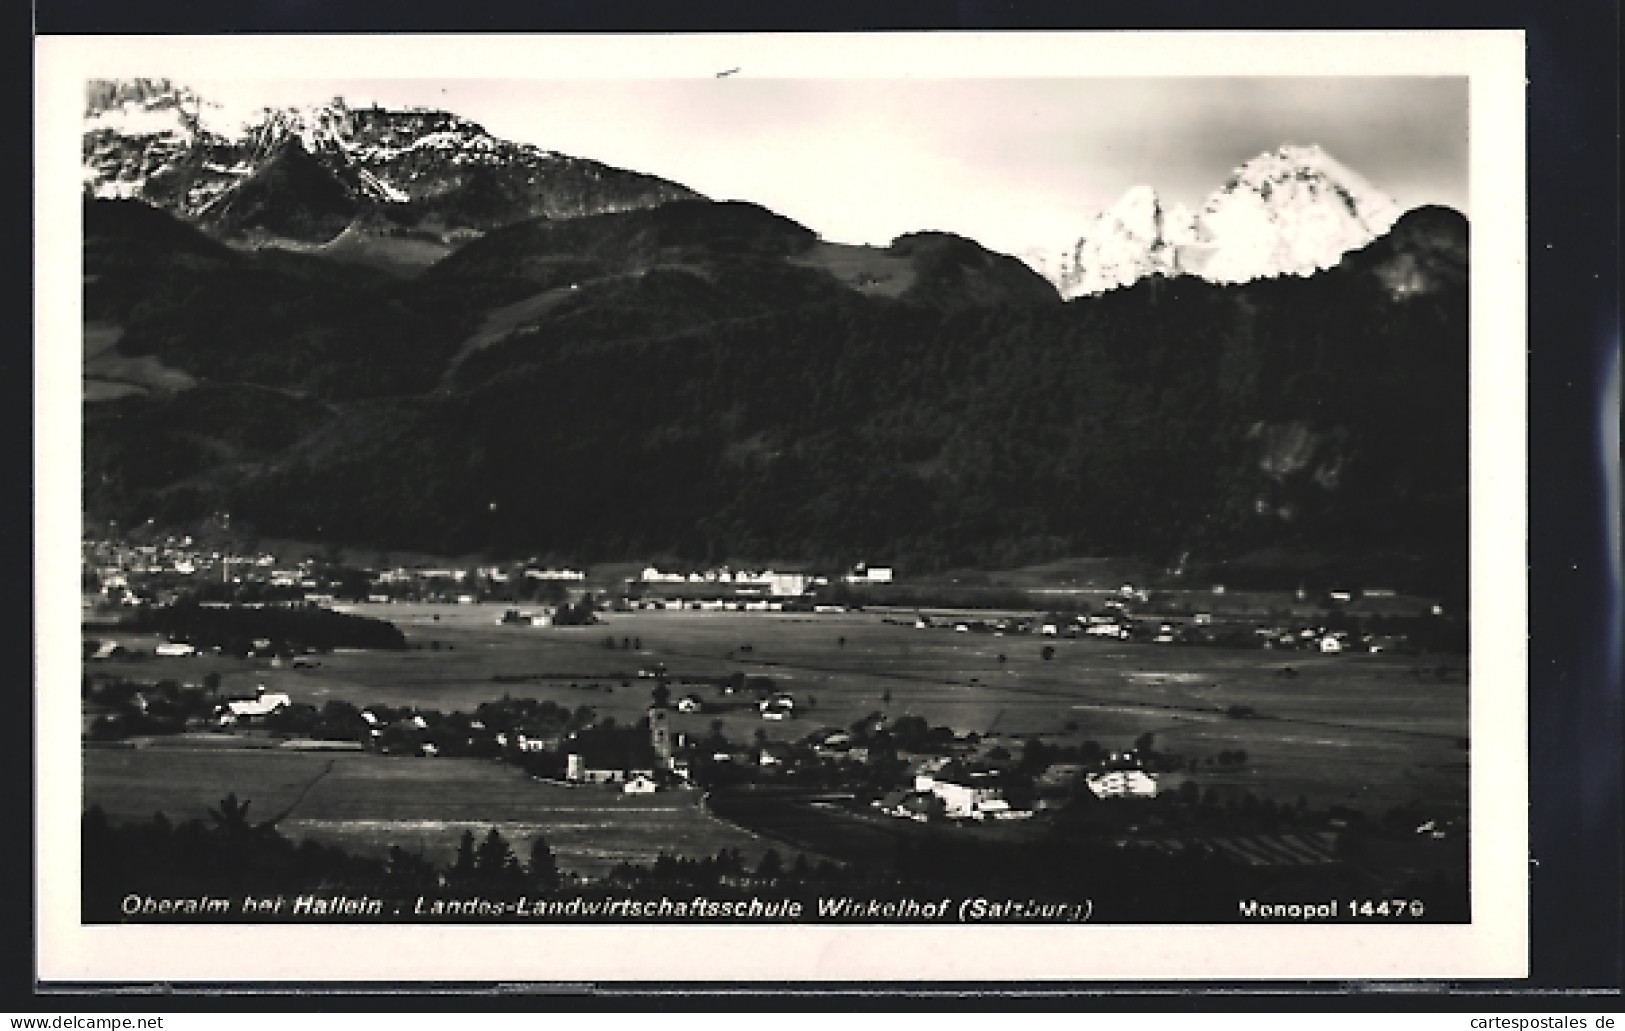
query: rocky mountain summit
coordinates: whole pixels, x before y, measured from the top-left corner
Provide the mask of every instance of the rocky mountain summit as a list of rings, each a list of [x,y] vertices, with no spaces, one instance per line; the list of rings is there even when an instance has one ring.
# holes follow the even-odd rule
[[[228,239],[312,246],[332,244],[348,231],[346,246],[332,257],[357,257],[356,236],[401,242],[387,253],[409,264],[436,260],[451,246],[503,224],[534,217],[562,218],[638,209],[700,195],[680,184],[492,136],[475,122],[444,111],[350,106],[341,99],[310,108],[263,109],[245,124],[232,126],[216,107],[189,90],[164,80],[92,81],[87,88],[82,154],[84,191],[96,199],[140,199]]]
[[[1397,204],[1363,178],[1318,147],[1289,145],[1246,161],[1193,213],[1179,205],[1165,207],[1153,187],[1133,187],[1119,202],[1097,216],[1070,252],[1057,279],[1064,297],[1091,295],[1130,285],[1149,276],[1195,275],[1214,283],[1240,283],[1286,275],[1305,276],[1333,266],[1347,253],[1365,246],[1387,231],[1402,213]]]
[[[1184,272],[1180,257],[1180,247],[1194,242],[1194,221],[1189,211],[1179,206],[1165,210],[1155,190],[1147,185],[1132,188],[1116,205],[1097,216],[1090,230],[1075,244],[1059,283],[1064,296],[1090,295],[1129,285],[1150,276],[1175,276]]]

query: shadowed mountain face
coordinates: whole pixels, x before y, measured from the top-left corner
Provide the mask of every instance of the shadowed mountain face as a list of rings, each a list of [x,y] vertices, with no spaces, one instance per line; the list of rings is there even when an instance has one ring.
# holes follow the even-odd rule
[[[1346,259],[1351,265],[1370,268],[1396,300],[1433,294],[1445,290],[1465,289],[1468,258],[1468,223],[1463,216],[1451,209],[1437,206],[1426,206],[1409,211],[1397,221],[1389,233]]]
[[[288,139],[278,146],[270,158],[201,213],[200,224],[220,236],[251,239],[271,237],[304,243],[324,243],[340,234],[360,210],[354,183],[344,183],[339,176],[306,151],[298,139]]]
[[[905,569],[1019,564],[1071,553],[1220,558],[1271,549],[1309,552],[1352,567],[1396,570],[1385,582],[1459,594],[1465,577],[1467,356],[1465,222],[1453,212],[1423,209],[1324,273],[1234,285],[1158,278],[1066,304],[1023,266],[949,234],[913,234],[884,249],[823,244],[806,228],[753,204],[682,201],[647,209],[495,228],[410,282],[304,253],[230,251],[166,215],[127,201],[86,203],[87,312],[124,328],[120,351],[152,356],[201,384],[178,394],[126,397],[86,407],[85,499],[91,517],[186,524],[221,509],[253,532],[443,553],[561,554],[585,561],[670,555],[842,561],[881,554]]]

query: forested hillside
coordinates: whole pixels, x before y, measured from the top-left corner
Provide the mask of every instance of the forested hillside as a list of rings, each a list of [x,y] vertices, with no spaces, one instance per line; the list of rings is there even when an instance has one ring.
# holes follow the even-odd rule
[[[301,255],[231,252],[176,228],[120,233],[126,220],[164,216],[101,203],[87,206],[87,303],[127,329],[122,346],[198,376],[205,385],[173,396],[135,396],[92,406],[86,412],[86,501],[94,516],[184,523],[226,508],[257,532],[444,553],[567,554],[582,562],[656,555],[822,562],[881,556],[908,570],[1030,562],[1067,554],[1226,557],[1272,548],[1390,569],[1456,595],[1466,567],[1466,222],[1443,208],[1411,212],[1381,239],[1320,275],[1219,287],[1193,278],[1161,279],[1064,303],[971,242],[930,233],[901,239],[883,257],[908,262],[909,290],[883,297],[804,258],[817,239],[801,226],[752,205],[680,202],[642,211],[499,228],[407,282]],[[501,326],[467,348],[482,324]]]

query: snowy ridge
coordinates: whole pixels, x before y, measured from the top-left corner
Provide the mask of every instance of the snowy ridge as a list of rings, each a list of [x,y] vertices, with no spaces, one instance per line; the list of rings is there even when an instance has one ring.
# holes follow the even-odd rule
[[[229,129],[220,110],[188,90],[161,79],[101,81],[88,83],[82,138],[84,191],[97,198],[138,199],[198,222],[279,153],[296,142],[360,203],[390,205],[413,225],[415,201],[437,204],[428,231],[453,241],[520,217],[565,217],[636,208],[699,195],[681,185],[491,136],[481,125],[449,112],[420,108],[351,107],[342,97],[313,107],[263,108]],[[479,182],[477,207],[464,209],[459,199],[475,180]]]
[[[98,198],[143,200],[170,208],[201,209],[252,171],[240,149],[231,142],[242,136],[243,126],[232,126],[222,108],[165,79],[139,79],[119,81],[93,80],[87,83],[82,140],[82,171],[85,193]]]
[[[1155,190],[1148,186],[1133,187],[1116,205],[1096,217],[1091,227],[1072,249],[1060,286],[1066,296],[1093,294],[1124,286],[1153,275],[1169,276],[1179,274],[1178,247],[1188,242],[1192,231],[1189,213],[1181,206],[1165,211]]]
[[[365,169],[359,169],[358,173],[363,187],[390,203],[408,203],[411,198],[404,192],[383,181]]]
[[[1285,275],[1307,276],[1336,264],[1346,252],[1363,247],[1388,230],[1402,213],[1398,205],[1358,174],[1315,146],[1288,146],[1257,156],[1237,168],[1194,215],[1179,205],[1165,209],[1152,187],[1134,187],[1113,207],[1095,217],[1071,251],[1055,279],[1064,297],[1091,295],[1132,284],[1149,276],[1196,275],[1215,283],[1240,283]]]
[[[1316,147],[1287,147],[1246,162],[1204,205],[1196,225],[1198,242],[1214,247],[1212,255],[1198,271],[1206,279],[1224,284],[1282,275],[1308,275],[1337,263],[1344,253],[1363,246],[1390,228],[1401,213],[1395,201],[1379,193],[1363,178]]]

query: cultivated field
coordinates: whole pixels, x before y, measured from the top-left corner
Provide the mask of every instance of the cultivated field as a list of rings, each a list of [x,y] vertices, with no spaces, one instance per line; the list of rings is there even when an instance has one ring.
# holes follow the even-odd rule
[[[909,613],[808,614],[657,611],[609,614],[599,627],[497,626],[504,605],[392,605],[346,607],[397,623],[414,647],[399,653],[349,652],[323,656],[315,669],[271,669],[266,662],[207,658],[98,663],[96,667],[194,681],[215,667],[228,690],[251,691],[256,683],[317,705],[328,699],[464,711],[505,694],[589,706],[624,723],[641,717],[649,701],[649,682],[636,673],[661,661],[673,676],[742,673],[770,677],[799,701],[798,719],[764,722],[746,700],[722,697],[715,687],[695,688],[712,711],[673,716],[675,730],[704,733],[715,720],[735,742],[750,742],[759,729],[773,739],[799,738],[821,725],[845,726],[868,713],[916,714],[931,722],[999,738],[1014,751],[1031,734],[1061,745],[1093,740],[1108,748],[1127,748],[1140,733],[1152,732],[1159,750],[1197,760],[1199,785],[1280,800],[1354,806],[1375,815],[1407,803],[1444,819],[1457,819],[1466,811],[1468,686],[1462,658],[1288,653],[914,629]],[[1247,751],[1246,764],[1223,769],[1206,761],[1237,748]],[[545,674],[561,679],[496,681]],[[1052,661],[1039,656],[1046,643],[1056,648]]]
[[[173,821],[202,818],[229,792],[251,802],[250,817],[257,822],[288,812],[277,826],[289,836],[339,845],[357,853],[382,854],[391,844],[421,852],[441,863],[449,861],[465,829],[482,839],[489,828],[498,827],[522,859],[538,832],[546,837],[563,869],[599,876],[619,861],[651,863],[661,851],[692,857],[715,855],[721,848],[737,848],[750,864],[771,844],[704,814],[693,791],[631,796],[609,787],[568,787],[535,782],[512,766],[484,760],[398,758],[366,754],[297,752],[281,749],[210,749],[161,745],[141,748],[85,748],[85,804],[98,804],[114,819],[141,820],[160,810]]]

